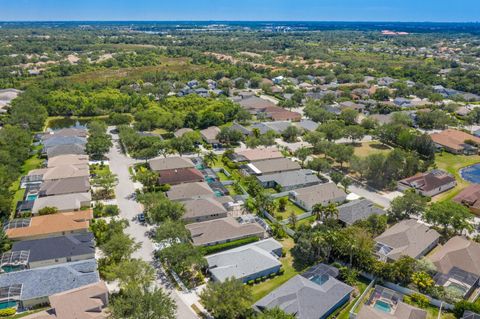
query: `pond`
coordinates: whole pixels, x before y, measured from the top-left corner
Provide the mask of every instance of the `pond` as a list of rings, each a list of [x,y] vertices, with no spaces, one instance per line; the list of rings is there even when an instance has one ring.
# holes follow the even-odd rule
[[[464,180],[468,181],[472,183],[480,184],[480,163],[478,163],[464,168],[460,170],[460,174]]]
[[[87,119],[74,119],[66,117],[64,118],[56,118],[49,121],[49,128],[53,130],[54,130],[73,127],[80,126],[84,126],[91,120]]]

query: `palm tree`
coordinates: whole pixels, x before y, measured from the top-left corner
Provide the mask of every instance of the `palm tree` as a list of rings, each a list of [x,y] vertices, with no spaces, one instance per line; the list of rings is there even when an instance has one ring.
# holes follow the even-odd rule
[[[213,151],[209,151],[204,157],[203,160],[206,165],[209,166],[213,165],[216,161],[217,160],[217,156]]]
[[[258,128],[253,128],[252,132],[254,137],[257,138],[259,138],[261,134],[260,131],[260,129]]]
[[[339,212],[336,205],[332,203],[329,203],[325,208],[325,215],[326,219],[338,219],[338,216]]]
[[[324,220],[325,208],[322,203],[318,203],[313,206],[312,213],[316,216],[316,220]]]
[[[320,220],[324,222],[328,219],[333,219],[338,218],[338,210],[334,203],[330,203],[326,206],[320,203],[313,205],[312,213],[316,215],[316,220]]]

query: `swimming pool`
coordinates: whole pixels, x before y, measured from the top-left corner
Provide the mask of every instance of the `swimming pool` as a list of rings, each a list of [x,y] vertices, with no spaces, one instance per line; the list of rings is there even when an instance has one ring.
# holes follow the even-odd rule
[[[463,179],[472,183],[480,184],[480,163],[479,163],[464,168],[460,170],[460,175],[461,175]]]
[[[392,306],[388,303],[384,301],[380,300],[377,300],[375,303],[374,308],[383,312],[387,313],[391,313],[392,309]]]
[[[221,197],[225,195],[221,192],[221,191],[215,190],[214,192],[216,197]]]
[[[329,277],[326,275],[314,275],[310,280],[321,286],[322,285],[327,281],[328,281]]]
[[[467,293],[468,289],[461,285],[456,283],[451,283],[445,288],[448,290],[450,290],[454,292],[459,294],[459,295],[463,296]]]
[[[4,302],[0,302],[0,309],[15,308],[17,307],[17,303],[14,301],[6,301]]]
[[[36,194],[31,194],[27,196],[26,200],[29,201],[35,201],[37,199],[38,195]]]

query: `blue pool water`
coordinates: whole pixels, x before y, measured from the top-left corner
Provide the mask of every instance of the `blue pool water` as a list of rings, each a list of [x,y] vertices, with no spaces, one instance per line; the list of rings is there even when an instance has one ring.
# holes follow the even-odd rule
[[[223,193],[217,190],[214,191],[216,197],[222,197],[223,195]]]
[[[463,179],[472,183],[480,184],[480,163],[463,168],[463,169],[459,171]]]
[[[328,276],[316,275],[317,276],[313,276],[310,280],[321,286],[322,285],[327,281],[329,277]]]
[[[391,309],[391,305],[386,302],[381,300],[377,300],[375,303],[374,308],[381,311],[388,313],[391,313],[392,307]]]
[[[207,177],[206,179],[207,183],[210,183],[215,181],[215,179],[211,177]]]
[[[5,302],[1,302],[0,305],[0,309],[4,309],[16,307],[17,305],[18,304],[14,301],[7,301]]]
[[[204,165],[202,164],[197,164],[195,167],[199,170],[204,170]]]
[[[32,195],[28,195],[26,200],[29,201],[35,201],[38,196],[39,195],[34,194]]]

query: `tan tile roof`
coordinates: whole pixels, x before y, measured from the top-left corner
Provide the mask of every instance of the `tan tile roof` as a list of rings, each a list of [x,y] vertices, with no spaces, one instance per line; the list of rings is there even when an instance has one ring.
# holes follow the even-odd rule
[[[108,300],[108,290],[104,282],[101,281],[97,283],[88,285],[75,289],[56,294],[49,297],[49,299],[51,306],[55,311],[56,316],[52,317],[55,318],[61,319],[64,318],[87,319],[108,318],[107,314],[104,308],[107,306]]]
[[[220,133],[220,129],[219,128],[215,126],[212,126],[200,131],[200,133],[204,139],[214,141],[212,140],[217,140],[216,136]]]
[[[273,159],[262,161],[256,162],[253,164],[249,164],[255,166],[255,168],[259,170],[262,174],[266,174],[276,172],[283,172],[301,169],[301,167],[298,163],[286,158],[276,158],[278,159]]]
[[[71,154],[67,155],[61,155],[51,158],[48,159],[48,166],[49,168],[63,165],[84,165],[89,163],[89,156],[87,155],[80,155]]]
[[[192,168],[195,166],[192,161],[188,158],[182,157],[180,157],[176,156],[178,157],[156,158],[149,161],[150,168],[155,171],[158,171],[174,169],[188,168]]]
[[[237,152],[235,153],[239,156],[244,157],[247,161],[251,161],[251,162],[271,159],[282,158],[283,158],[283,155],[278,149],[274,148],[258,148],[256,149],[249,149]]]
[[[262,237],[265,231],[259,224],[255,223],[240,224],[239,222],[232,217],[228,217],[202,222],[185,225],[187,226],[185,227],[190,231],[194,245],[205,245],[228,240],[232,240],[252,236],[257,236]]]
[[[432,134],[430,135],[433,141],[437,144],[456,150],[463,150],[464,148],[465,140],[472,140],[480,145],[480,138],[464,132],[457,130],[452,129],[448,129],[441,132]]]
[[[49,215],[32,217],[29,227],[23,227],[8,229],[6,231],[7,236],[12,239],[18,239],[53,234],[61,232],[65,232],[83,230],[88,230],[89,226],[89,221],[93,219],[93,214],[92,210],[86,210],[84,211],[68,212]]]
[[[480,184],[472,184],[466,188],[461,191],[458,195],[453,198],[453,202],[454,201],[458,203],[463,204],[471,208],[480,209]]]
[[[207,183],[203,182],[196,182],[194,183],[188,183],[172,186],[170,190],[166,193],[167,197],[171,200],[182,200],[189,199],[197,197],[207,197],[211,195],[213,197],[214,193],[208,185]]]
[[[52,180],[68,178],[89,176],[90,173],[88,164],[83,164],[81,165],[61,165],[48,168],[44,169],[33,170],[27,175],[43,175],[43,180]]]
[[[452,238],[439,249],[438,248],[432,256],[428,257],[435,265],[438,271],[444,274],[448,274],[450,270],[454,267],[473,274],[480,276],[480,244],[477,243],[460,236],[457,236]]]
[[[426,192],[439,188],[440,186],[447,185],[451,183],[456,181],[454,177],[450,174],[446,172],[441,170],[436,169],[425,173],[419,173],[415,175],[399,181],[399,183]]]
[[[159,184],[169,184],[173,185],[181,183],[204,181],[204,177],[202,173],[198,170],[194,168],[183,168],[179,169],[175,169],[165,170],[161,171],[159,179]]]
[[[188,219],[212,215],[217,214],[226,214],[227,211],[222,204],[213,198],[208,198],[206,199],[199,199],[189,200],[182,203],[185,205],[185,213],[183,217],[184,219]]]

